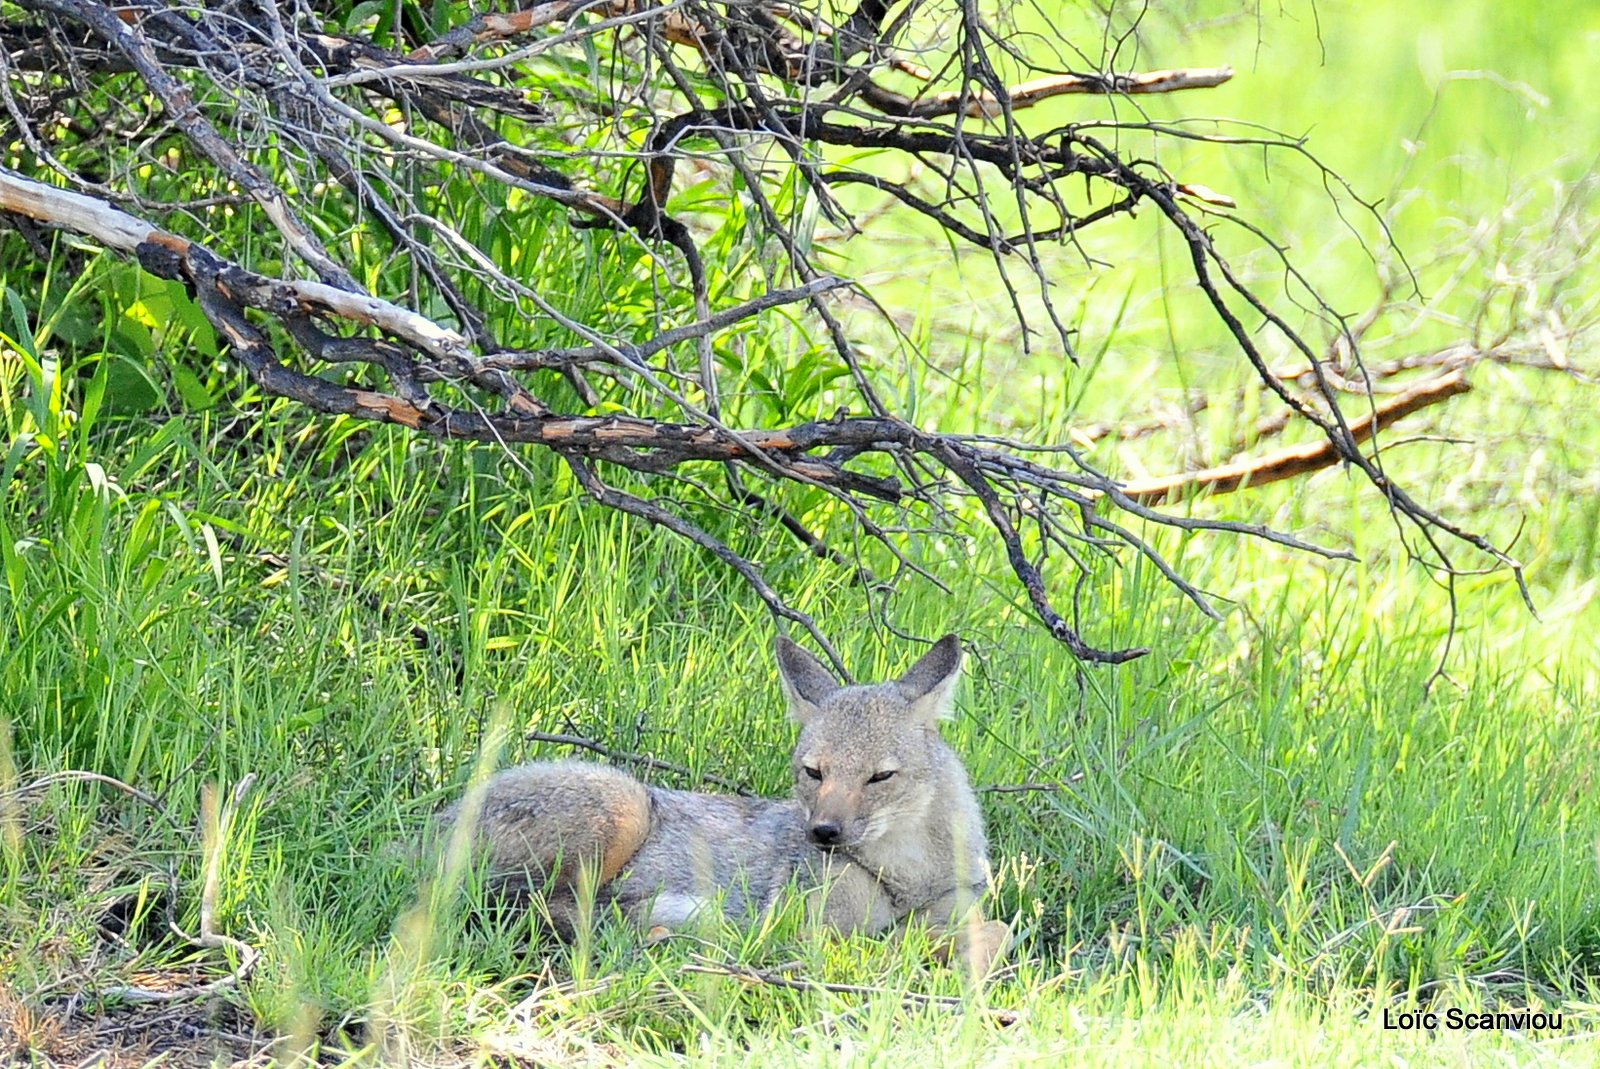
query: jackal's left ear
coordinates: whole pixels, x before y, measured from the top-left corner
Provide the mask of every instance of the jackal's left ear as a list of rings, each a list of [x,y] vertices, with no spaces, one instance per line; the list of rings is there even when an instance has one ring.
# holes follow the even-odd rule
[[[777,658],[783,687],[791,716],[803,724],[826,698],[840,689],[840,684],[828,670],[810,653],[785,636],[780,635],[777,640]]]
[[[950,634],[940,639],[897,683],[898,689],[909,704],[914,718],[926,722],[948,717],[952,714],[954,691],[960,676],[963,653],[958,635]]]

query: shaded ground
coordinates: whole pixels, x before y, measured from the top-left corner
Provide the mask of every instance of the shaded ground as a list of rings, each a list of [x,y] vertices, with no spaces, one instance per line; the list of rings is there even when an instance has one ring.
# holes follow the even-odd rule
[[[120,1012],[96,1015],[67,1007],[47,1009],[22,1005],[10,992],[0,988],[0,1065],[101,1067],[119,1069],[157,1064],[168,1067],[268,1065],[272,1039],[241,1027],[230,1007],[204,1004],[133,1008]]]

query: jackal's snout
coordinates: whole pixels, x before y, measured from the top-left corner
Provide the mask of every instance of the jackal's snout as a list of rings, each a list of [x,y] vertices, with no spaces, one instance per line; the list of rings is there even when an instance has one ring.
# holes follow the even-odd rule
[[[833,777],[812,784],[816,789],[807,806],[807,834],[813,844],[825,848],[854,845],[851,840],[857,837],[859,820],[863,806],[861,792],[851,790]]]

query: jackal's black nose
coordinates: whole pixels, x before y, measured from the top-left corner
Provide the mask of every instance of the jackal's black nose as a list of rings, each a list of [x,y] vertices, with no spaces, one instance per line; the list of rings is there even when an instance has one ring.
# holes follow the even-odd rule
[[[814,842],[820,845],[829,846],[835,845],[840,840],[841,828],[838,823],[829,821],[813,823],[810,828],[810,835]]]

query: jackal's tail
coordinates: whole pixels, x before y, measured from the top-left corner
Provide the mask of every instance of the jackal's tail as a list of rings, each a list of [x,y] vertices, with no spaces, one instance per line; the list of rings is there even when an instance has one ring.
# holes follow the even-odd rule
[[[504,897],[521,898],[545,890],[557,927],[567,927],[555,913],[581,894],[592,892],[617,876],[643,843],[650,830],[650,802],[644,785],[622,770],[583,761],[539,762],[503,770],[486,783],[476,823],[475,849],[486,856],[496,891]],[[441,823],[453,825],[470,806],[471,791],[467,799],[441,814]]]

